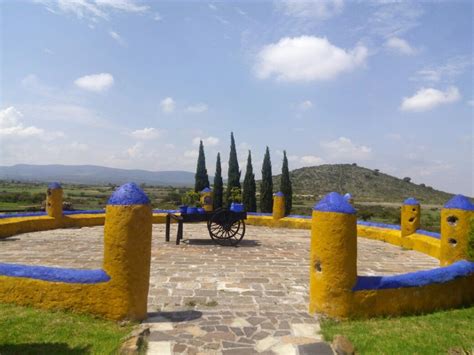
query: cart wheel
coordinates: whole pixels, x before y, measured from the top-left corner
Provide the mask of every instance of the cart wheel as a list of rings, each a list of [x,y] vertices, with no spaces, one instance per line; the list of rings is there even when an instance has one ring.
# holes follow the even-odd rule
[[[239,219],[235,219],[233,213],[224,209],[220,209],[215,212],[208,222],[208,228],[209,234],[212,240],[218,244],[222,245],[226,245],[235,246],[241,241],[245,234],[245,222]]]

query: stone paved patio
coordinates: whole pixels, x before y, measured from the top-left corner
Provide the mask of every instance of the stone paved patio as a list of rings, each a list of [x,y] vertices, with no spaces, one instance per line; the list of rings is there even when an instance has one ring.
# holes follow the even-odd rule
[[[185,225],[184,237],[188,241],[178,246],[164,242],[164,225],[154,225],[153,230],[153,243],[149,303],[150,317],[145,325],[151,328],[149,353],[158,354],[176,353],[197,354],[250,354],[254,353],[283,354],[311,353],[311,346],[318,347],[320,353],[324,353],[318,332],[319,324],[317,318],[307,315],[308,295],[309,231],[248,226],[246,236],[238,248],[216,246],[210,241],[205,225]],[[68,267],[101,268],[103,227],[80,228],[22,234],[0,242],[0,262],[5,262]],[[439,261],[428,256],[381,242],[360,238],[358,242],[358,270],[360,275],[382,275],[408,272],[437,267]]]

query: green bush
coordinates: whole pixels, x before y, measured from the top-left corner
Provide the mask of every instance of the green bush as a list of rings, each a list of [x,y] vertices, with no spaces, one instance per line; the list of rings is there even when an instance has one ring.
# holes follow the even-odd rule
[[[200,206],[199,200],[200,202],[200,194],[194,191],[195,190],[191,190],[187,192],[182,196],[182,201],[183,205],[200,207],[198,206]]]

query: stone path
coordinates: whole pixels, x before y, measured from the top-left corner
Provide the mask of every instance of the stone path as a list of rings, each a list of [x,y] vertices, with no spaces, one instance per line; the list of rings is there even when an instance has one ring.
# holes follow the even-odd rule
[[[309,231],[248,226],[246,236],[238,248],[216,246],[210,241],[205,225],[185,225],[185,237],[188,241],[178,246],[164,242],[164,225],[154,225],[149,301],[150,318],[142,325],[151,328],[148,354],[331,354],[332,350],[320,339],[318,319],[307,314],[308,297]],[[101,268],[103,227],[80,228],[22,234],[0,242],[0,262],[7,262],[68,267]],[[381,242],[360,238],[358,242],[358,271],[360,275],[383,275],[408,272],[437,267],[439,263],[436,259]],[[177,230],[171,229],[174,236]]]

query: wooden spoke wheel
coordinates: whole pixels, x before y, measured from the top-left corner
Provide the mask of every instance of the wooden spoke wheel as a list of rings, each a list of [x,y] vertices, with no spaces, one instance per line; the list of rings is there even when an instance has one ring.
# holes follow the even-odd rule
[[[225,209],[216,210],[208,222],[208,229],[211,239],[218,244],[225,245],[236,246],[241,241],[245,234],[245,223],[243,219],[236,218],[234,213]]]

